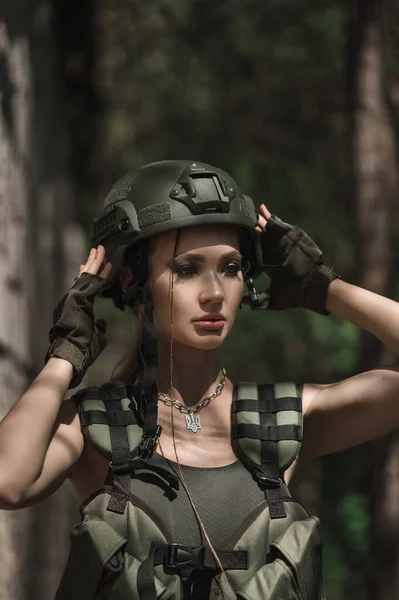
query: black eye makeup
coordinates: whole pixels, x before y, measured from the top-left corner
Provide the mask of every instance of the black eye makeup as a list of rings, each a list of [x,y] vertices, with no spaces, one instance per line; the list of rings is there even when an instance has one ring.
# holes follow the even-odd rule
[[[206,262],[204,256],[188,253],[187,254],[172,258],[172,260],[168,263],[168,267],[175,273],[179,279],[186,279],[200,274],[201,266]],[[237,251],[233,251],[222,256],[219,262],[220,271],[228,277],[235,278],[242,269],[242,256]]]

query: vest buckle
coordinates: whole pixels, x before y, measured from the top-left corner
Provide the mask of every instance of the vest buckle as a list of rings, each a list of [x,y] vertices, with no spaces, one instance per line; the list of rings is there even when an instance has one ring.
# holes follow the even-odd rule
[[[183,569],[184,567],[193,566],[202,570],[204,562],[205,546],[200,546],[197,548],[193,548],[177,543],[170,543],[166,548],[164,563],[165,567]]]
[[[138,454],[140,458],[145,459],[143,460],[150,459],[153,455],[154,449],[163,428],[158,424],[156,430],[154,434],[148,434],[144,433],[142,439],[140,443]]]
[[[279,488],[282,484],[283,483],[281,478],[277,478],[268,476],[263,473],[257,472],[256,475],[256,480],[257,478],[259,484],[264,487],[267,488]]]

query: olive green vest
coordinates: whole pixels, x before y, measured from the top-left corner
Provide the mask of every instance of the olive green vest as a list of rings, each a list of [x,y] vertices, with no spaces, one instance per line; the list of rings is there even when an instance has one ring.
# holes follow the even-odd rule
[[[254,383],[242,383],[234,388],[231,416],[231,443],[237,457],[251,473],[254,479],[265,494],[265,502],[232,548],[216,548],[228,580],[227,584],[209,548],[184,546],[169,539],[162,529],[162,519],[131,500],[130,494],[134,486],[133,473],[145,464],[137,455],[142,436],[142,424],[132,388],[117,381],[99,388],[85,388],[74,395],[84,432],[100,453],[110,460],[110,469],[103,487],[94,493],[81,507],[82,521],[74,529],[71,536],[71,550],[66,568],[54,600],[179,600],[207,598],[214,600],[323,600],[322,569],[322,546],[317,518],[309,517],[304,509],[293,500],[283,479],[284,472],[294,461],[300,449],[302,433],[301,386],[291,383],[258,386]],[[164,469],[157,467],[171,488],[177,487],[176,478]],[[262,552],[255,541],[261,536],[266,543],[267,553]],[[209,581],[206,597],[200,591],[207,576]]]

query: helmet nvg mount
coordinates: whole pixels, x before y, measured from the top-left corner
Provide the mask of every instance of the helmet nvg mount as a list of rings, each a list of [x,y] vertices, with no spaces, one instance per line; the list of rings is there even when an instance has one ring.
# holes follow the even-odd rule
[[[246,277],[253,279],[260,274],[262,256],[257,232],[255,228],[258,218],[252,199],[242,193],[234,179],[220,169],[207,164],[195,161],[172,160],[150,163],[130,172],[117,182],[106,199],[102,211],[95,219],[91,245],[96,248],[99,244],[104,245],[106,260],[112,263],[112,270],[106,283],[98,296],[113,297],[118,283],[118,276],[127,249],[150,237],[169,230],[208,224],[233,224],[241,227],[247,232],[250,268]]]

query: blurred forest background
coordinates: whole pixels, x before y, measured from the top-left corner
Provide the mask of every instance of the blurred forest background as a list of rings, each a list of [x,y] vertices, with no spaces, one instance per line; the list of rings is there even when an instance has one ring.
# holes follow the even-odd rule
[[[323,250],[325,259],[346,281],[399,300],[398,130],[399,126],[399,3],[392,0],[149,0],[57,0],[0,0],[0,378],[1,382],[0,417],[6,413],[42,368],[53,309],[70,285],[90,247],[91,224],[112,184],[130,169],[155,160],[188,158],[218,165],[234,176],[244,191],[285,220],[303,227]],[[308,464],[294,479],[294,493],[310,512],[321,517],[324,540],[325,587],[328,600],[382,600],[399,597],[399,436],[395,435]],[[320,382],[328,383],[396,361],[378,342],[346,322],[298,310],[259,314],[243,309],[223,351],[224,363],[232,380]],[[79,518],[75,499],[67,483],[50,498],[30,509],[0,513],[0,600],[51,600],[66,561],[69,529]],[[108,302],[96,300],[97,315],[106,318],[113,341],[91,369],[82,385],[103,383],[128,350],[133,333],[131,319]]]

